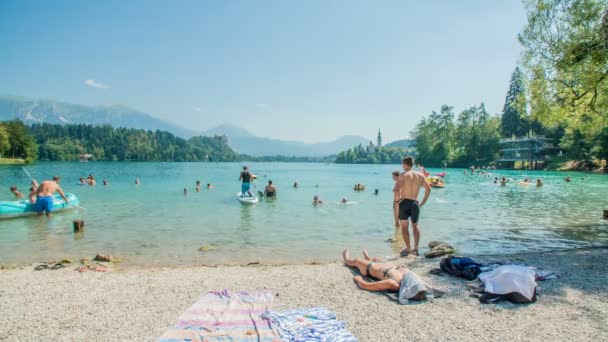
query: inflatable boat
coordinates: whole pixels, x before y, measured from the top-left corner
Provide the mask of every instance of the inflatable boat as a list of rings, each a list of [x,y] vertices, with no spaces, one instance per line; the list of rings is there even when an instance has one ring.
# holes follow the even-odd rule
[[[29,200],[20,200],[18,201],[0,201],[0,219],[4,219],[35,215],[34,206]],[[59,212],[76,208],[79,204],[79,200],[73,193],[66,193],[69,203],[66,203],[60,195],[53,196],[53,213]]]

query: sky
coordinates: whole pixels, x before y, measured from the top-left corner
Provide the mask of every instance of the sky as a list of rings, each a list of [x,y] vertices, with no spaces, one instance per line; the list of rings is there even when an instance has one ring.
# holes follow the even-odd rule
[[[518,0],[442,0],[420,1],[390,0],[374,1],[344,0],[270,1],[194,0],[167,1],[143,0],[98,0],[84,1],[2,0],[0,7],[0,94],[50,99],[89,105],[123,104],[191,129],[203,131],[223,123],[233,123],[261,136],[310,142],[327,141],[349,134],[374,138],[380,128],[386,141],[408,138],[419,119],[446,104],[452,105],[458,111],[483,102],[491,113],[501,113],[510,76],[523,51],[516,38],[526,21],[523,4]]]

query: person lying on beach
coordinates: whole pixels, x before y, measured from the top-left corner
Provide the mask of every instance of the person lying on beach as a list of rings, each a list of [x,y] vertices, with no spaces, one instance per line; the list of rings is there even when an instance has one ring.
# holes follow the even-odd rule
[[[318,205],[322,204],[324,202],[318,197],[320,196],[315,195],[313,198],[313,205],[317,206]]]
[[[381,262],[376,258],[371,258],[364,248],[363,253],[364,259],[357,258],[355,259],[350,259],[349,252],[346,248],[343,252],[343,260],[347,266],[355,268],[359,271],[360,275],[355,276],[353,279],[358,286],[362,289],[375,292],[387,291],[396,292],[400,292],[402,281],[406,278],[411,281],[411,288],[415,288],[420,290],[405,294],[405,299],[414,300],[422,300],[426,298],[427,292],[433,290],[426,286],[414,273],[403,266],[398,266],[392,263],[386,262]],[[366,281],[363,276],[370,278],[379,280],[375,282]]]
[[[11,186],[10,189],[11,193],[13,193],[16,198],[23,198],[23,194],[20,192],[19,192],[17,187],[15,186]]]

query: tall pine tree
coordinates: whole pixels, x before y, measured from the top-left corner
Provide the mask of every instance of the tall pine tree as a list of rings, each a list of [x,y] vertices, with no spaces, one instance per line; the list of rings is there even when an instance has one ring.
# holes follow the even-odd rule
[[[501,128],[502,135],[505,137],[518,136],[523,136],[527,134],[529,129],[529,124],[526,117],[525,106],[525,88],[523,75],[518,67],[516,67],[511,77],[509,89],[506,98],[502,113]]]

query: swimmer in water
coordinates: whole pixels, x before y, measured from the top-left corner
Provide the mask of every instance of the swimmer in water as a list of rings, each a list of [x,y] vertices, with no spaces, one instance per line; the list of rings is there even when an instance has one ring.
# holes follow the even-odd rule
[[[541,179],[537,179],[536,183],[536,187],[542,187],[543,185],[543,183]]]
[[[135,181],[135,185],[140,185],[140,181],[139,178],[136,178]]]
[[[294,181],[293,188],[298,188],[298,182],[296,181],[295,183]]]
[[[198,179],[196,182],[196,186],[195,190],[196,192],[200,192],[201,190],[201,183]]]
[[[509,181],[504,177],[502,177],[500,181],[500,186],[506,186],[506,183]]]
[[[183,190],[184,196],[187,196],[188,194],[187,188],[184,188]]]
[[[207,185],[207,189],[212,189],[215,187],[209,183]]]
[[[16,198],[23,198],[23,194],[20,192],[19,192],[17,187],[15,186],[11,186],[10,189],[11,193],[13,193]]]
[[[107,179],[103,179],[103,185],[106,186],[109,184],[108,180]]]
[[[316,195],[313,198],[313,205],[316,206],[321,204],[324,202],[318,197],[320,196]]]
[[[343,197],[345,198],[342,198],[341,203],[342,204],[347,204],[348,202],[347,198]]]
[[[566,181],[564,182],[571,182],[571,177],[570,176],[566,176],[564,180]]]

